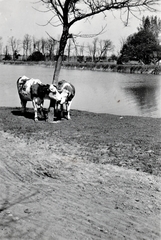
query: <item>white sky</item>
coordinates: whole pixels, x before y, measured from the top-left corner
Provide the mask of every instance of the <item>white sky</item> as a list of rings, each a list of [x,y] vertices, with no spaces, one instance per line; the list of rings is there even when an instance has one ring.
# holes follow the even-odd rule
[[[17,39],[23,40],[24,35],[28,34],[38,39],[42,37],[48,38],[47,32],[53,37],[57,39],[61,32],[61,28],[55,28],[50,25],[46,26],[40,26],[37,24],[46,24],[50,18],[48,13],[43,13],[36,11],[33,7],[41,10],[40,3],[36,4],[37,0],[0,0],[0,37],[2,37],[3,43],[3,48],[7,43],[8,39],[13,36]],[[81,32],[81,34],[93,34],[97,33],[101,31],[102,27],[107,26],[103,34],[99,36],[99,39],[110,39],[115,46],[115,54],[120,50],[120,45],[121,39],[125,39],[131,34],[137,31],[137,28],[140,24],[140,20],[130,15],[129,24],[126,28],[120,18],[120,11],[115,11],[113,12],[106,12],[106,19],[103,14],[94,17],[90,22],[84,20],[76,23],[71,29],[71,33],[77,34]],[[160,13],[141,12],[143,13],[141,15],[139,12],[138,16],[141,20],[143,15],[146,16],[156,15],[161,16]],[[93,39],[87,39],[77,38],[77,43],[90,43]]]

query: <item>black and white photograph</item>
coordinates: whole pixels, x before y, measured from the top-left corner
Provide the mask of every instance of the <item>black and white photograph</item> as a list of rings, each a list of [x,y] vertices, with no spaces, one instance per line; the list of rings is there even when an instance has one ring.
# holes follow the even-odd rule
[[[0,0],[0,181],[0,240],[161,240],[161,235],[161,0]]]

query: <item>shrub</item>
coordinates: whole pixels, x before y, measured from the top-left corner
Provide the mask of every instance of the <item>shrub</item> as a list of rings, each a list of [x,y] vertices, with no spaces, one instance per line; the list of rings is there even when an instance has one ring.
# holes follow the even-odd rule
[[[34,52],[29,56],[27,60],[30,61],[44,61],[45,60],[45,56],[39,51],[36,51]]]

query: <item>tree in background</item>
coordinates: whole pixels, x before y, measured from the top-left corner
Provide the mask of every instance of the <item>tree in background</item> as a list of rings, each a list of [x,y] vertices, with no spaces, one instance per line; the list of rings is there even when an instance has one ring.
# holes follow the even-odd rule
[[[53,14],[52,18],[47,22],[51,24],[51,23],[54,18],[56,25],[62,25],[62,31],[60,39],[58,57],[55,67],[53,78],[53,83],[57,85],[60,71],[64,53],[65,49],[68,39],[73,37],[73,35],[70,31],[71,26],[77,22],[81,20],[86,19],[107,11],[122,9],[126,10],[127,14],[127,22],[129,18],[129,14],[134,10],[141,10],[142,8],[152,10],[152,6],[153,6],[159,2],[159,0],[139,0],[141,1],[135,0],[116,0],[114,1],[90,0],[41,0],[42,3],[47,5],[46,6]],[[61,24],[58,24],[58,20],[59,22]]]
[[[80,56],[84,56],[84,47],[85,49],[84,42],[83,44],[79,46],[79,54]]]
[[[5,46],[4,51],[4,60],[11,60],[12,59],[11,55],[10,55],[8,50],[8,46]]]
[[[161,21],[156,19],[158,18],[156,17],[143,17],[142,21],[142,25],[138,28],[138,32],[133,34],[128,37],[126,41],[123,45],[121,51],[121,55],[117,63],[121,63],[122,61],[127,62],[130,60],[137,60],[145,64],[155,63],[160,60],[161,54],[161,47],[159,43],[159,34],[161,31]]]
[[[92,49],[91,47],[92,51],[92,58],[93,62],[96,62],[97,46],[98,38],[94,38],[92,44]]]
[[[142,23],[140,27],[139,26],[138,31],[144,30],[146,31],[150,31],[155,36],[158,41],[159,39],[159,34],[161,31],[161,20],[156,17],[158,16],[150,16],[152,17],[147,16],[146,19],[144,16],[142,19]]]
[[[54,39],[52,38],[48,38],[46,41],[45,47],[46,51],[47,57],[49,60],[54,60],[54,56],[56,55],[56,45],[59,43]]]
[[[44,61],[45,60],[45,56],[39,51],[35,51],[26,59],[29,61],[38,61],[36,62],[40,61]]]
[[[36,51],[40,52],[41,50],[41,39],[36,40],[35,38],[34,41],[35,39],[34,43],[34,47],[35,51]]]
[[[99,43],[99,49],[98,60],[105,59],[106,59],[107,55],[107,52],[112,50],[113,49],[113,45],[111,41],[112,40],[100,40]]]
[[[32,40],[31,36],[29,34],[25,34],[24,38],[23,39],[23,43],[22,41],[23,45],[23,49],[25,56],[25,58],[26,60],[29,55],[30,53],[31,55],[31,50]]]
[[[112,40],[102,40],[97,37],[96,39],[95,37],[92,43],[93,44],[88,44],[89,58],[90,56],[93,62],[97,62],[101,60],[106,59],[107,55],[107,52],[112,50],[113,49],[113,45],[111,41]]]
[[[9,41],[9,45],[11,48],[12,52],[13,60],[17,59],[19,51],[20,51],[21,47],[21,42],[22,41],[18,40],[12,36],[11,38],[10,36],[8,43]]]
[[[92,45],[90,44],[89,43],[87,47],[88,51],[88,57],[85,59],[88,61],[92,61],[93,59],[92,60],[93,52]]]
[[[41,53],[45,56],[45,50],[46,44],[46,40],[42,37],[40,40],[40,45],[41,45],[40,49]]]

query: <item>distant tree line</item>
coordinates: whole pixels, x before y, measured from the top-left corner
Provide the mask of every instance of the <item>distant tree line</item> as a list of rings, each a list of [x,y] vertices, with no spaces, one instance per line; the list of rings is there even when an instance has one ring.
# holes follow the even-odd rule
[[[50,60],[54,60],[54,56],[56,55],[57,47],[57,41],[53,39],[49,38],[45,39],[43,38],[36,40],[35,37],[30,36],[29,34],[25,34],[25,35],[22,41],[13,37],[13,36],[9,38],[8,43],[8,45],[6,45],[3,51],[5,60],[9,60],[11,59],[16,60],[21,56],[22,61],[23,60],[40,61],[45,60],[45,58],[49,59]],[[21,53],[23,54],[20,55],[20,52]]]
[[[138,32],[133,34],[129,36],[123,44],[120,52],[120,56],[118,59],[118,63],[120,64],[124,62],[127,62],[131,60],[136,60],[142,63],[143,64],[152,64],[150,63],[156,64],[160,59],[161,61],[161,20],[157,18],[157,16],[153,17],[152,15],[151,17],[147,16],[142,18],[142,23],[140,27],[138,27]]]
[[[3,50],[4,60],[15,60],[20,59],[30,61],[56,61],[58,54],[59,42],[51,37],[47,38],[36,39],[28,34],[25,35],[22,41],[13,37],[13,36],[9,38],[8,43]],[[101,40],[98,38],[94,38],[92,42],[86,46],[84,44],[80,45],[76,43],[74,39],[69,39],[65,51],[64,60],[69,61],[73,58],[80,62],[85,60],[86,61],[94,61],[94,62],[102,60],[106,60],[108,53],[112,51],[114,47],[111,41],[107,39],[108,40]],[[0,40],[1,49],[2,47],[2,37]]]
[[[121,49],[117,56],[114,54],[110,55],[114,48],[112,41],[108,39],[103,40],[97,37],[93,38],[92,42],[85,45],[84,43],[80,45],[74,38],[69,38],[65,49],[65,53],[63,59],[65,61],[92,62],[107,61],[107,55],[108,57],[108,61],[115,61],[119,64],[127,63],[131,61],[135,61],[139,62],[143,64],[156,64],[161,58],[161,20],[157,18],[157,16],[152,17],[147,16],[142,18],[142,23],[138,28],[137,32],[131,35],[125,40],[122,43]],[[8,44],[3,48],[4,60],[15,60],[19,59],[29,61],[56,61],[58,56],[59,42],[51,37],[45,38],[36,39],[28,34],[25,35],[22,41],[12,36],[8,39]],[[2,53],[2,39],[0,36],[0,50]]]

